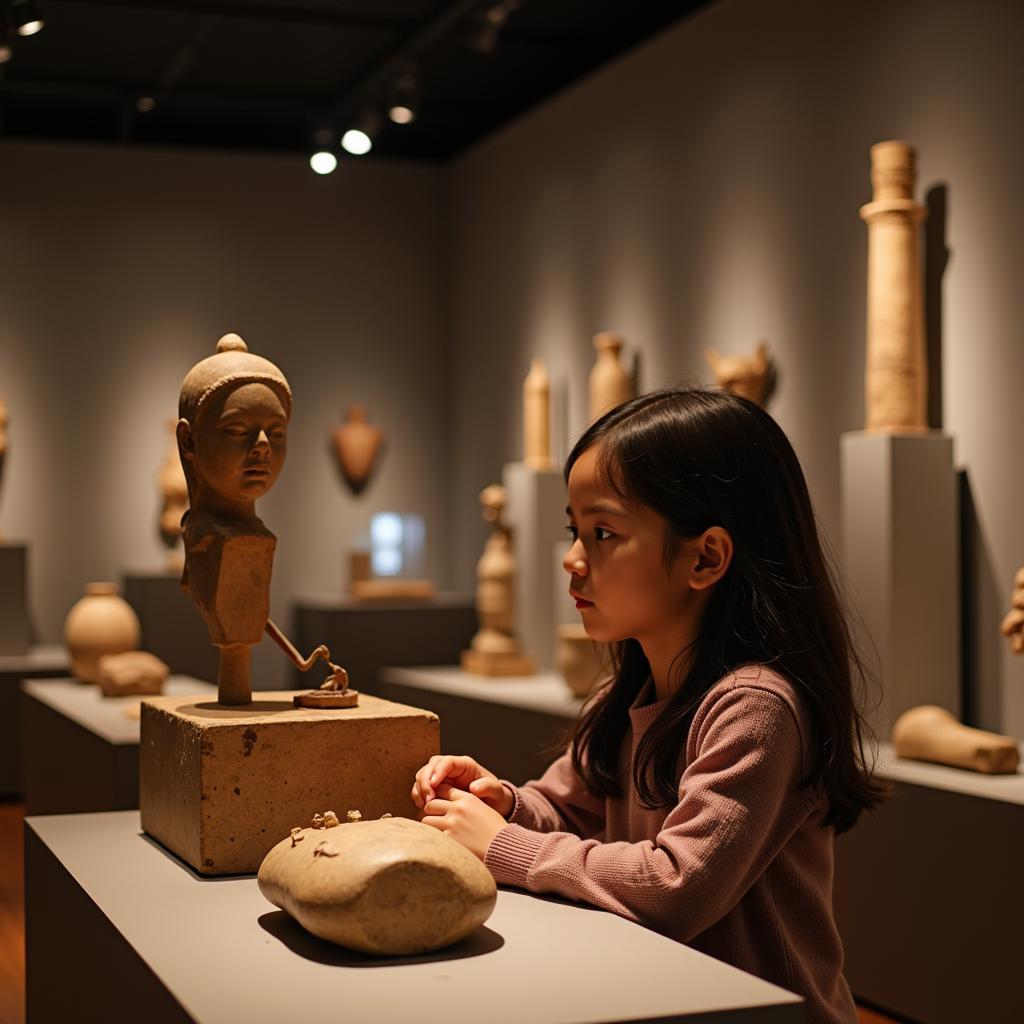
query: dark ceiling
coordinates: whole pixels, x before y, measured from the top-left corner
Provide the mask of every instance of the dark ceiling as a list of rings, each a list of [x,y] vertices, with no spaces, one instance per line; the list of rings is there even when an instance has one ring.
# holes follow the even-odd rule
[[[36,0],[46,25],[27,39],[11,33],[13,56],[0,67],[0,137],[34,138],[310,152],[317,130],[329,129],[333,140],[367,109],[381,109],[403,71],[415,70],[418,87],[417,118],[409,125],[394,125],[385,117],[374,148],[374,156],[444,160],[576,80],[703,5],[710,0],[596,2],[592,0],[224,0]],[[19,12],[26,0],[0,0],[0,10]]]

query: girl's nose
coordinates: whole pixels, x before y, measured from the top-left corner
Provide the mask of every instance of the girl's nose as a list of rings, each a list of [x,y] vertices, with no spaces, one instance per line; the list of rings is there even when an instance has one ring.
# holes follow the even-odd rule
[[[579,576],[584,576],[588,573],[588,568],[582,543],[579,539],[576,539],[563,559],[563,567],[568,574]]]

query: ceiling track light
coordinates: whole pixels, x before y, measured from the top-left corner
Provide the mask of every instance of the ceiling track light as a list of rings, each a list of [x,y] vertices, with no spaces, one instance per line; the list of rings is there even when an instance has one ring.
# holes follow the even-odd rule
[[[338,162],[337,158],[333,151],[336,133],[332,128],[325,126],[320,126],[312,132],[313,151],[310,156],[309,163],[312,170],[319,175],[326,175],[331,173],[336,169]]]
[[[484,55],[490,55],[495,51],[500,35],[512,13],[521,6],[522,0],[499,0],[499,2],[485,4],[476,11],[471,18],[466,37],[467,44],[473,49]]]
[[[343,135],[341,141],[342,148],[352,155],[360,156],[370,152],[382,125],[380,114],[373,108],[367,108]]]
[[[33,0],[11,0],[10,7],[10,16],[18,34],[24,37],[35,35],[44,27],[44,20]]]
[[[394,124],[405,125],[412,123],[418,115],[419,103],[418,74],[414,65],[406,65],[395,81],[390,93],[387,105],[388,117]]]

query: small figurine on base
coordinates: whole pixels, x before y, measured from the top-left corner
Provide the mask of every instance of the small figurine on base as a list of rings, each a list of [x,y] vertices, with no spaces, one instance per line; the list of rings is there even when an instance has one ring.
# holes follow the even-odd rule
[[[1016,572],[1011,609],[1004,618],[1001,624],[1001,633],[1009,639],[1014,654],[1024,653],[1024,566]]]
[[[760,341],[752,355],[734,356],[722,356],[713,348],[705,349],[705,359],[712,368],[718,387],[748,399],[764,409],[774,389],[775,379],[775,367],[770,357],[766,342]]]
[[[464,671],[487,676],[533,675],[535,669],[532,660],[522,654],[515,632],[515,579],[516,571],[511,528],[503,521],[502,514],[506,504],[506,491],[499,485],[490,485],[481,492],[480,498],[484,520],[492,525],[492,530],[477,566],[477,584],[476,607],[481,627],[473,638],[470,649],[462,652],[461,665]]]

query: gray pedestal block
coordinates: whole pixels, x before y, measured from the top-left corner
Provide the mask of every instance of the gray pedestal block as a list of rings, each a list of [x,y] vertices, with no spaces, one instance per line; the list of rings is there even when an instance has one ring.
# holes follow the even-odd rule
[[[142,630],[140,647],[166,662],[172,674],[186,675],[212,682],[216,681],[218,668],[218,650],[211,644],[208,630],[192,599],[181,587],[179,574],[167,573],[126,573],[123,579],[123,596],[139,617]]]
[[[22,680],[29,679],[66,676],[69,670],[69,657],[64,646],[32,646],[25,655],[0,655],[0,797],[20,796],[23,792],[21,690]]]
[[[555,630],[560,610],[556,607],[554,575],[557,571],[552,558],[553,546],[566,538],[566,491],[561,472],[535,470],[521,463],[511,463],[504,466],[503,479],[508,498],[506,520],[513,529],[513,542],[517,567],[516,606],[518,637],[524,654],[531,658],[538,670],[552,669],[555,659]],[[560,572],[567,588],[569,578]]]
[[[31,641],[31,632],[27,601],[27,570],[28,548],[23,544],[0,544],[0,655],[22,655],[28,652]]]
[[[471,596],[458,593],[441,593],[428,600],[361,601],[346,597],[301,597],[293,605],[293,640],[303,655],[307,655],[319,644],[326,643],[335,661],[347,669],[352,686],[360,692],[380,694],[379,672],[386,665],[450,664],[458,661],[461,651],[468,647],[477,626],[476,613]],[[292,672],[292,686],[304,689],[318,686],[325,676],[319,665],[306,673]]]
[[[959,717],[961,711],[959,661],[960,652],[958,510],[952,439],[939,433],[895,436],[857,432],[841,436],[842,565],[862,622],[857,631],[858,644],[869,656],[876,647],[885,697],[871,719],[879,735],[888,736],[893,721],[909,707],[929,703],[941,705]]]
[[[990,776],[895,758],[890,746],[883,743],[878,760],[878,773],[895,784],[892,798],[875,811],[863,815],[853,830],[837,839],[834,896],[835,914],[846,951],[845,973],[856,997],[902,1017],[931,1024],[962,1024],[969,1021],[1010,1024],[1024,1020],[1024,984],[1019,973],[1021,961],[1020,922],[1024,914],[1024,889],[1019,878],[1024,855],[1024,775]]]
[[[129,809],[139,806],[139,744],[140,740],[139,697],[104,697],[98,687],[69,679],[27,681],[22,684],[22,706],[24,729],[24,794],[27,814],[52,814]],[[216,688],[209,683],[183,676],[172,676],[166,683],[165,694],[201,694],[215,697]]]

